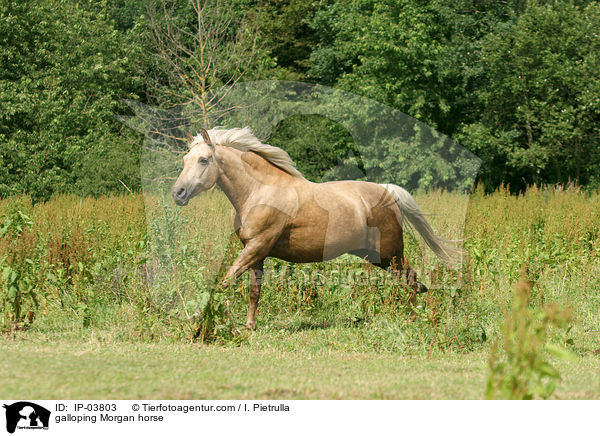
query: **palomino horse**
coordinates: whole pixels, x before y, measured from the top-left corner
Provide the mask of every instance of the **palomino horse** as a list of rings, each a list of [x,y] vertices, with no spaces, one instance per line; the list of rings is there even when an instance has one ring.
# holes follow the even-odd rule
[[[411,195],[399,186],[357,181],[342,181],[322,183],[313,183],[304,178],[284,150],[260,142],[247,128],[203,130],[197,137],[188,136],[190,149],[184,158],[184,167],[171,192],[176,205],[185,206],[191,198],[217,184],[227,196],[236,211],[235,230],[244,247],[224,278],[223,286],[228,286],[249,268],[251,276],[251,292],[246,327],[255,330],[257,306],[260,296],[263,260],[270,256],[293,262],[317,262],[332,259],[345,253],[354,254],[384,269],[391,266],[398,275],[402,269],[415,293],[428,291],[416,278],[416,273],[408,268],[403,255],[403,238],[402,223],[403,215],[416,228],[431,249],[444,261],[451,263],[459,251],[445,244],[445,240],[436,236]]]

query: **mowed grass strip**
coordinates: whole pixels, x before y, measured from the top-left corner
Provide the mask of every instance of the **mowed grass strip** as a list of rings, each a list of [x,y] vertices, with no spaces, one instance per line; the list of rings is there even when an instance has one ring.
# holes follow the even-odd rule
[[[232,347],[158,343],[152,344],[129,343],[111,344],[65,342],[47,343],[1,340],[0,351],[3,357],[0,363],[0,398],[89,399],[479,399],[483,397],[487,372],[487,353],[438,353],[431,356],[404,356],[396,354],[332,352],[311,354],[254,349],[250,346]],[[560,368],[563,379],[554,397],[560,399],[600,399],[600,377],[597,356],[585,356]]]

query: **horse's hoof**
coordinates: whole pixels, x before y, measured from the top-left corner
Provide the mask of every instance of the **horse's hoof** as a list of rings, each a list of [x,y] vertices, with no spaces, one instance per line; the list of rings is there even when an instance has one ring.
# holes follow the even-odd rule
[[[245,329],[249,331],[255,331],[257,329],[257,325],[256,322],[247,322],[245,326]]]
[[[417,281],[416,284],[417,284],[416,289],[416,293],[418,294],[428,292],[428,288],[420,282]]]

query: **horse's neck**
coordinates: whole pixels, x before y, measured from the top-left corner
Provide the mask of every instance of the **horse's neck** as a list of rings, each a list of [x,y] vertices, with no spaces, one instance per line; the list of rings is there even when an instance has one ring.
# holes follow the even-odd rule
[[[280,169],[274,166],[261,157],[253,153],[246,153],[230,147],[218,146],[216,152],[220,173],[217,183],[227,196],[235,208],[238,213],[242,213],[247,200],[255,191],[260,189],[265,186],[291,186],[293,177]]]
[[[236,210],[240,212],[247,199],[257,187],[257,181],[248,174],[241,156],[243,152],[234,148],[223,146],[217,146],[217,158],[220,173],[217,183],[226,195]]]

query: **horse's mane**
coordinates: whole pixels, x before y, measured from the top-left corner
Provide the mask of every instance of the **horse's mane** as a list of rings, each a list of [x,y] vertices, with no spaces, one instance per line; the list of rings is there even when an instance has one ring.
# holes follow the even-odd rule
[[[294,177],[300,178],[304,178],[286,151],[277,147],[262,143],[257,137],[253,135],[249,127],[242,128],[223,129],[217,128],[208,130],[209,136],[214,145],[231,147],[243,151],[251,151],[259,155],[272,164]],[[193,140],[203,141],[202,136],[198,135]]]

